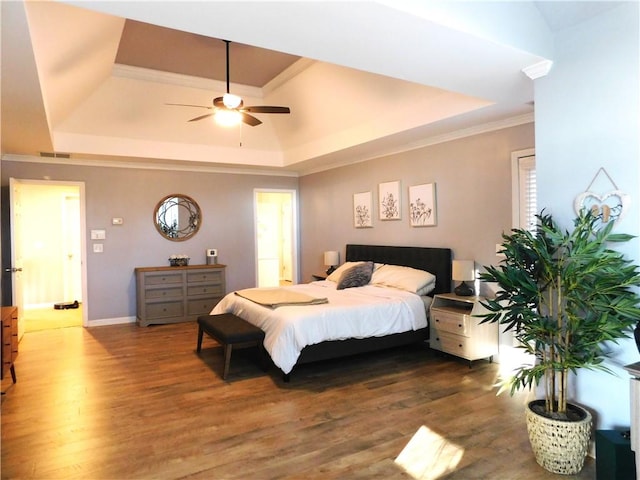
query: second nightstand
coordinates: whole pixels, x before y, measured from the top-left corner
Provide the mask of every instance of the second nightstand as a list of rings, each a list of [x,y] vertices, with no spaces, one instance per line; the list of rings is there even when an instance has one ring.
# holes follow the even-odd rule
[[[494,323],[480,323],[482,319],[474,316],[486,311],[480,303],[485,298],[477,296],[459,296],[452,293],[435,295],[430,310],[430,347],[471,361],[486,358],[492,361],[494,355],[498,353],[498,325]]]

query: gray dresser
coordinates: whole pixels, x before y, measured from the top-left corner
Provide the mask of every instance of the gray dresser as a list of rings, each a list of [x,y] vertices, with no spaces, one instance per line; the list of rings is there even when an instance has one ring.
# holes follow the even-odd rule
[[[195,321],[199,315],[207,315],[226,293],[225,278],[225,265],[197,265],[174,267],[140,267],[135,269],[137,295],[137,323],[141,326],[147,326],[151,324],[161,324],[190,321]]]

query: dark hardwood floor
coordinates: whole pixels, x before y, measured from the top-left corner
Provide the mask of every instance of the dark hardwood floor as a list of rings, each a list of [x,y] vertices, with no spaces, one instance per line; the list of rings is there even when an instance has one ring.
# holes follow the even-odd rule
[[[18,384],[3,381],[2,412],[2,479],[304,479],[558,479],[537,465],[528,443],[524,417],[525,397],[495,396],[496,365],[478,361],[470,370],[466,362],[450,357],[440,357],[419,346],[300,367],[292,372],[291,384],[282,383],[280,372],[273,366],[266,374],[260,369],[254,349],[234,351],[228,381],[221,380],[223,360],[221,348],[206,336],[200,357],[195,352],[197,328],[194,323],[140,328],[132,324],[85,329],[78,327],[28,333],[21,342],[16,367]],[[595,479],[595,461],[589,457],[581,475],[567,478]]]

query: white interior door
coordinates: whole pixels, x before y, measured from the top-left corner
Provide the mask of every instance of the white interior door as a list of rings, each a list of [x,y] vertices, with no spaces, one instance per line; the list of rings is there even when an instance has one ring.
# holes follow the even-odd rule
[[[25,328],[23,317],[23,312],[24,304],[23,300],[22,271],[23,266],[21,226],[22,215],[21,206],[21,185],[19,180],[10,177],[10,217],[11,239],[11,267],[12,279],[12,305],[18,307],[18,339],[22,338]]]
[[[64,247],[62,252],[63,256],[64,300],[69,302],[76,301],[82,301],[81,266],[80,224],[80,203],[78,195],[68,194],[64,196],[63,211],[63,231],[62,229]]]
[[[279,214],[277,205],[270,203],[259,202],[257,206],[258,213],[257,232],[258,240],[257,244],[258,274],[258,287],[275,287],[279,285],[280,275],[280,261],[278,248],[279,240]]]

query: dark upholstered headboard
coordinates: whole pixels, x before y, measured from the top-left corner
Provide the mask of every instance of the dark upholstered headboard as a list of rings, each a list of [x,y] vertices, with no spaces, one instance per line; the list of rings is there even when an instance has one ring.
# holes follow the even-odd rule
[[[451,276],[452,254],[450,249],[446,248],[413,247],[393,246],[362,245],[346,244],[346,261],[369,261],[410,267],[427,271],[436,276],[436,285],[431,295],[439,293],[447,293],[451,291],[452,280]]]

